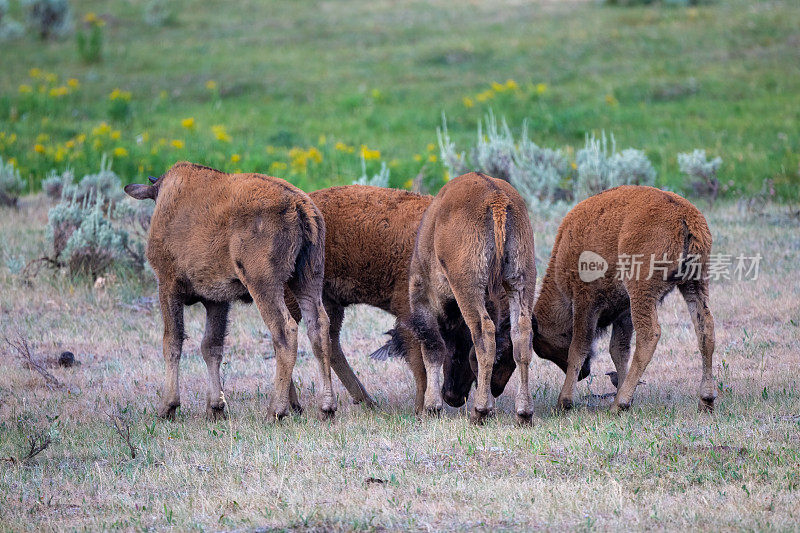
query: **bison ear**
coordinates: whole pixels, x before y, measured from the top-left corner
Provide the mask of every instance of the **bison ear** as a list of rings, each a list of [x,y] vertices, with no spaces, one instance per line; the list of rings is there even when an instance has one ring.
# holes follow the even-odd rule
[[[158,180],[159,178],[152,176],[148,176],[148,180],[149,180],[151,184],[155,184]]]
[[[138,184],[129,184],[124,187],[125,193],[132,197],[136,199],[142,200],[147,199],[151,199],[155,200],[156,196],[156,188],[150,185]]]

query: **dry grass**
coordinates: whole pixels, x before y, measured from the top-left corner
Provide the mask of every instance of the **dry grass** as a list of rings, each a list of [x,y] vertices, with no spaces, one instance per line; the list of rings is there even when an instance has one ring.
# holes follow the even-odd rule
[[[204,421],[205,366],[198,352],[204,317],[200,307],[187,310],[187,340],[183,368],[183,407],[177,423],[154,418],[162,376],[159,313],[152,303],[137,299],[155,294],[154,282],[119,279],[96,292],[90,284],[44,273],[29,285],[0,265],[0,335],[21,335],[30,341],[34,357],[63,384],[55,389],[10,352],[8,345],[0,346],[0,458],[17,458],[0,462],[0,530],[109,529],[242,529],[280,526],[326,529],[633,529],[795,529],[800,518],[800,396],[796,376],[800,346],[800,285],[795,277],[800,256],[799,224],[781,207],[770,208],[768,217],[744,217],[732,206],[721,206],[709,214],[717,252],[764,255],[759,281],[713,283],[712,302],[718,330],[715,372],[720,388],[717,412],[712,418],[695,413],[701,362],[683,302],[671,294],[660,311],[664,335],[629,414],[611,417],[601,396],[613,390],[604,373],[613,367],[606,352],[599,355],[592,379],[581,384],[577,410],[563,417],[552,411],[563,375],[554,365],[537,359],[532,366],[536,410],[533,428],[515,428],[511,395],[500,397],[499,414],[484,427],[471,427],[463,410],[448,411],[441,419],[416,420],[412,412],[413,380],[402,362],[374,363],[364,356],[381,343],[391,318],[364,307],[348,312],[343,342],[352,364],[380,405],[374,412],[349,404],[344,389],[336,382],[341,405],[335,423],[318,421],[314,403],[315,364],[305,340],[297,372],[307,413],[274,426],[263,423],[274,366],[265,327],[252,307],[235,308],[224,366],[224,384],[233,416],[223,423]],[[5,255],[41,256],[46,209],[42,199],[26,198],[19,211],[0,212],[0,240]],[[536,221],[538,256],[546,257],[558,221]],[[21,463],[35,434],[51,438],[50,446],[32,459]],[[57,356],[64,348],[74,352],[81,365],[66,370],[57,366]],[[114,424],[130,424],[130,444]]]

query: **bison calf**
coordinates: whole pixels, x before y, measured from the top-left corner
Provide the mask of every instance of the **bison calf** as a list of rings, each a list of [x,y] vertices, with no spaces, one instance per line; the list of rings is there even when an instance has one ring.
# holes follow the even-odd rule
[[[700,410],[712,410],[716,394],[712,374],[712,357],[714,349],[714,321],[708,306],[707,267],[712,240],[705,218],[691,203],[676,194],[645,186],[620,186],[582,201],[568,214],[560,225],[534,313],[538,323],[538,333],[534,340],[534,349],[539,356],[554,362],[566,371],[566,378],[558,400],[559,408],[571,408],[578,370],[591,359],[594,341],[606,327],[612,326],[610,353],[616,368],[618,389],[612,410],[629,408],[637,384],[652,357],[660,336],[657,305],[676,285],[687,304],[696,333],[702,358],[702,378],[700,388]],[[633,331],[637,333],[635,353],[628,369]],[[515,363],[507,358],[497,366],[511,367]]]
[[[124,187],[127,194],[138,199],[153,199],[156,203],[148,236],[147,257],[158,279],[159,295],[164,324],[163,350],[166,366],[166,377],[163,402],[159,415],[171,418],[180,404],[179,383],[179,365],[184,337],[183,306],[201,302],[207,310],[206,331],[200,348],[210,374],[206,414],[213,419],[225,415],[225,403],[219,372],[230,305],[237,300],[255,303],[271,333],[276,355],[275,389],[269,417],[281,418],[287,414],[291,396],[293,406],[298,407],[291,378],[297,355],[297,324],[290,314],[284,300],[284,290],[287,285],[295,296],[305,319],[314,354],[319,361],[323,382],[320,407],[324,414],[333,415],[336,405],[331,386],[329,320],[322,303],[325,227],[321,214],[307,195],[284,180],[259,174],[229,174],[187,162],[179,162],[150,185],[135,184]]]
[[[477,423],[493,411],[494,400],[489,390],[496,351],[496,334],[500,318],[506,311],[509,315],[513,358],[520,370],[520,381],[515,400],[515,408],[519,421],[529,421],[532,413],[527,371],[531,358],[533,308],[536,279],[533,234],[525,205],[517,191],[507,182],[478,173],[470,173],[453,179],[444,186],[426,211],[421,222],[410,267],[409,288],[412,327],[421,344],[427,379],[424,402],[426,410],[438,412],[442,406],[440,375],[448,350],[441,331],[441,324],[455,302],[470,331],[477,361],[477,388],[472,420]]]

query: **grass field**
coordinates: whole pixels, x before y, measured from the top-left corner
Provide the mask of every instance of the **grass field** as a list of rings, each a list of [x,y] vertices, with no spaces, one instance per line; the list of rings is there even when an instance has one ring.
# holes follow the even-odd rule
[[[116,154],[114,166],[126,182],[162,173],[175,160],[188,159],[225,169],[270,172],[309,189],[350,182],[361,172],[357,154],[363,144],[376,159],[368,161],[371,170],[378,168],[378,156],[391,167],[393,186],[406,186],[423,168],[429,189],[440,186],[445,172],[428,148],[445,111],[453,138],[461,145],[474,137],[476,123],[490,108],[516,128],[528,117],[534,141],[553,147],[581,147],[587,132],[613,131],[620,146],[645,149],[659,171],[659,184],[682,189],[675,154],[701,147],[726,161],[719,177],[729,193],[759,192],[768,179],[779,198],[798,199],[800,151],[800,7],[795,0],[724,0],[692,8],[613,8],[589,2],[389,1],[304,2],[287,1],[199,2],[176,0],[176,24],[158,29],[143,23],[144,1],[106,2],[87,0],[74,5],[79,29],[88,25],[82,20],[92,13],[104,21],[103,62],[85,65],[76,52],[75,39],[43,43],[31,38],[5,43],[0,63],[0,155],[15,159],[33,189],[50,169],[70,165],[81,173],[97,169],[101,153]],[[513,90],[492,91],[492,82],[503,84],[509,79],[518,87]],[[302,155],[315,147],[323,153],[322,162]],[[109,101],[115,88],[126,99]],[[183,119],[194,119],[190,128],[182,126]],[[11,14],[20,17],[15,2]]]
[[[0,354],[0,530],[101,529],[242,529],[270,527],[352,530],[372,529],[513,530],[536,528],[583,530],[653,529],[794,530],[800,519],[800,393],[795,372],[800,344],[800,286],[794,281],[800,250],[797,216],[783,206],[769,207],[763,216],[750,216],[729,205],[708,212],[717,253],[764,256],[758,280],[712,282],[711,307],[718,327],[714,371],[719,387],[716,415],[696,413],[701,361],[684,304],[673,293],[660,310],[663,337],[629,413],[616,417],[606,413],[613,388],[604,373],[613,368],[604,341],[590,380],[580,383],[576,410],[564,416],[552,411],[563,375],[553,364],[536,359],[532,366],[535,413],[532,428],[515,427],[511,393],[500,397],[497,416],[482,427],[471,427],[464,409],[447,411],[440,419],[417,419],[412,412],[413,380],[403,362],[371,362],[365,355],[381,344],[392,320],[383,313],[362,307],[349,310],[342,339],[346,355],[379,405],[374,411],[350,404],[342,386],[335,380],[340,406],[335,422],[320,422],[315,405],[316,366],[304,338],[297,370],[305,413],[275,426],[263,422],[275,366],[265,328],[254,307],[236,306],[223,365],[225,391],[233,415],[225,422],[211,423],[204,420],[205,366],[198,352],[205,317],[198,305],[188,310],[182,382],[183,406],[177,423],[155,418],[163,370],[160,353],[161,323],[152,279],[107,279],[106,287],[95,289],[86,282],[44,272],[30,284],[0,266],[0,332],[13,340],[22,336],[30,340],[34,356],[62,385],[51,389],[4,344]],[[41,254],[47,203],[40,197],[30,197],[0,218],[0,236],[8,251],[31,257]],[[534,219],[539,260],[547,258],[558,221]],[[25,457],[28,438],[41,429],[54,440],[47,450],[25,463],[7,459]],[[128,422],[135,459],[108,416],[117,414]],[[82,365],[66,370],[55,364],[58,353],[71,349]]]

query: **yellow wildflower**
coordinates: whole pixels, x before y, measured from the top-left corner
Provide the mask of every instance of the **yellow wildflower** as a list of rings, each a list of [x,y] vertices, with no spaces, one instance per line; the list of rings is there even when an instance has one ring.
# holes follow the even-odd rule
[[[55,162],[59,162],[63,161],[66,155],[66,150],[63,146],[59,145],[58,145],[55,152],[54,157]]]
[[[232,154],[230,159],[231,163],[238,163],[241,159],[241,158],[240,154],[236,153],[235,153],[233,154]]]
[[[372,160],[379,159],[381,154],[379,150],[373,150],[369,149],[366,145],[362,144],[360,150],[360,155],[366,160]]]
[[[315,147],[308,148],[307,157],[316,163],[320,163],[322,161],[323,157],[321,152]]]
[[[179,139],[175,139],[171,141],[171,144],[174,148],[179,149],[183,149],[185,146],[185,142]]]
[[[93,128],[92,133],[93,136],[97,137],[108,134],[111,130],[110,126],[106,122],[102,122],[99,126]]]
[[[574,162],[572,162],[571,164],[572,170],[577,169],[577,164]]]
[[[18,168],[18,162],[17,158],[14,157],[10,157],[8,161],[11,165]]]
[[[479,102],[484,102],[494,97],[494,92],[490,89],[485,91],[484,91],[476,95],[476,100]]]
[[[431,162],[436,162],[437,160],[437,156],[434,154],[430,154],[428,158],[428,161]]]
[[[518,86],[517,82],[512,79],[507,79],[505,84],[506,88],[510,90],[514,90],[518,89],[519,86]]]
[[[318,145],[325,145],[327,141],[327,139],[325,135],[320,135],[318,138]]]
[[[280,170],[284,170],[287,168],[287,164],[284,162],[279,161],[275,161],[271,163],[270,167],[270,171]]]
[[[208,80],[205,85],[206,89],[212,91],[216,90],[218,86],[216,81],[214,80]]]
[[[413,157],[414,161],[419,162],[423,161],[422,160],[422,155],[418,154],[415,154]]]
[[[33,149],[36,153],[43,154],[46,152],[45,147],[41,144],[38,143],[34,145]]]
[[[98,20],[97,14],[93,12],[88,12],[84,17],[84,22],[92,24]]]
[[[506,86],[497,82],[492,82],[491,85],[492,90],[499,93],[503,92],[506,90]]]
[[[354,151],[354,147],[348,145],[340,141],[335,144],[335,149],[342,152],[347,153],[353,153]]]
[[[181,119],[181,124],[183,128],[188,129],[193,129],[195,126],[195,120],[193,117],[189,117],[182,120]]]
[[[376,100],[380,99],[382,95],[380,90],[376,88],[371,90],[371,97]]]
[[[127,157],[128,155],[128,151],[126,148],[118,146],[114,148],[113,152],[112,152],[115,157]]]
[[[433,151],[435,148],[435,144],[433,143],[428,143],[426,147],[429,152]]]
[[[267,145],[265,149],[267,154],[274,154],[276,150],[274,146],[271,145]]]
[[[69,87],[74,89],[79,87],[80,83],[78,82],[80,81],[75,78],[71,78],[67,80],[67,84]]]
[[[26,84],[24,84],[19,86],[19,93],[24,94],[28,94],[32,92],[33,90],[31,86]]]
[[[53,73],[46,73],[44,77],[45,77],[45,80],[49,83],[56,83],[58,79],[58,78],[57,74]]]
[[[65,147],[68,149],[73,149],[75,146],[75,141],[73,140],[68,140],[67,142],[66,140]]]
[[[472,98],[468,97],[464,97],[463,100],[462,100],[465,107],[470,108],[474,106],[474,102]]]
[[[38,68],[31,68],[29,71],[29,76],[34,79],[38,79],[42,74],[42,70]]]
[[[109,100],[117,100],[130,101],[132,94],[130,91],[124,91],[119,89],[115,87],[109,95]]]
[[[121,132],[118,130],[114,130],[110,132],[109,137],[114,140],[116,140],[120,139],[121,135]]]
[[[222,125],[215,125],[211,127],[211,128],[214,135],[217,140],[224,142],[231,142],[232,138],[226,131],[225,127]]]
[[[538,83],[535,87],[536,93],[540,95],[544,94],[547,90],[548,88],[547,84],[543,83]]]
[[[78,144],[82,144],[85,142],[86,138],[86,134],[80,133],[82,134],[80,134],[76,136],[76,140]]]
[[[412,179],[408,179],[407,181],[403,183],[403,188],[407,189],[411,189],[411,188],[413,185],[413,181]]]
[[[50,138],[48,134],[42,133],[36,137],[36,142],[38,143],[42,143],[47,142]]]
[[[608,105],[613,107],[618,105],[618,100],[611,94],[607,94],[605,97],[605,101]]]

